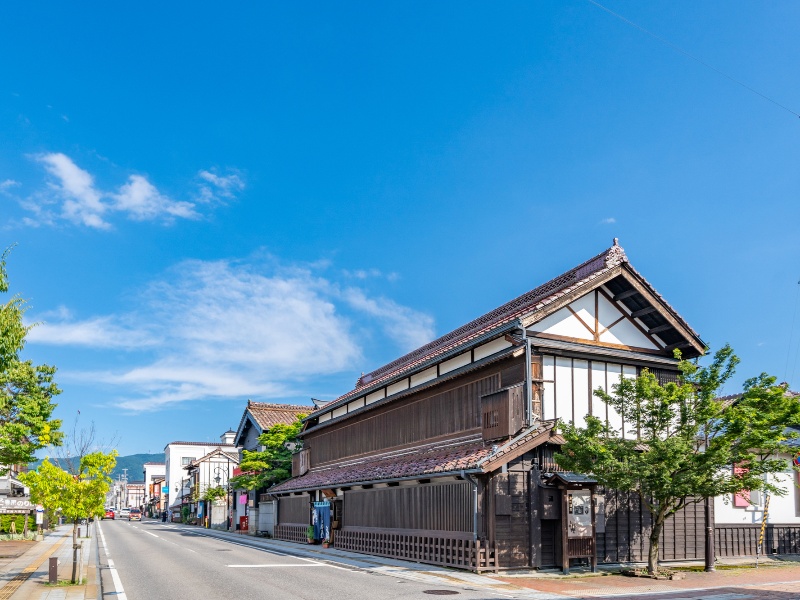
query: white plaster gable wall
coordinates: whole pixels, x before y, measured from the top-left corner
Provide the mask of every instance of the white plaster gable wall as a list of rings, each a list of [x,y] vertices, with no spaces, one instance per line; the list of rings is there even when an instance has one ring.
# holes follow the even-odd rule
[[[543,333],[582,340],[593,341],[596,321],[599,340],[602,342],[628,346],[636,348],[659,349],[646,335],[639,330],[626,313],[612,303],[602,294],[592,291],[531,326],[534,330]]]

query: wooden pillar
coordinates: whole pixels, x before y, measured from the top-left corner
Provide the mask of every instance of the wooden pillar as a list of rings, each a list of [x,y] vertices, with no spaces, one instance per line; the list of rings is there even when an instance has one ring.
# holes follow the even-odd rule
[[[567,489],[563,487],[559,487],[562,498],[561,523],[562,527],[562,573],[566,575],[570,573],[569,560],[568,535],[569,512],[568,514],[568,496]]]
[[[595,494],[595,485],[590,488],[590,507],[591,513],[592,535],[592,546],[591,569],[592,574],[597,572],[597,542],[596,519],[596,506],[597,506]]]
[[[542,543],[541,506],[541,491],[539,487],[540,477],[540,471],[534,467],[529,473],[529,492],[528,496],[529,506],[529,566],[533,568],[540,568],[542,563],[541,550]]]

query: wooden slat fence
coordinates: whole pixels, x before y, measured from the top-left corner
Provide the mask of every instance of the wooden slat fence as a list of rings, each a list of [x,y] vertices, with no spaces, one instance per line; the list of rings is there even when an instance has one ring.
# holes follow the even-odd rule
[[[307,534],[307,525],[276,525],[274,528],[274,538],[281,540],[300,543],[308,543]]]
[[[726,524],[715,524],[715,554],[720,557],[751,556],[756,555],[761,525],[757,524],[738,525]],[[763,551],[764,554],[800,554],[800,525],[782,524],[768,524],[765,531]]]
[[[489,570],[497,570],[494,548],[488,548],[478,540],[469,539],[449,532],[430,532],[410,533],[406,530],[387,531],[383,530],[378,531],[365,529],[345,529],[338,532],[334,539],[334,547],[341,549],[432,564],[469,569],[478,572]]]

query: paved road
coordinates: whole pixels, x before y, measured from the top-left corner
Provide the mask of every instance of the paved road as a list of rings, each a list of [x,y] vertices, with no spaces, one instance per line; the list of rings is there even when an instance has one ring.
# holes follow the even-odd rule
[[[104,521],[101,527],[105,543],[128,600],[232,600],[268,599],[283,600],[358,600],[429,599],[438,596],[430,591],[448,592],[454,597],[472,600],[522,598],[553,598],[553,595],[529,592],[496,594],[476,586],[421,582],[344,565],[250,547],[235,540],[218,539],[199,534],[187,528],[147,520],[142,522]],[[104,579],[104,598],[120,598],[119,594],[109,595],[113,590],[110,576]],[[101,566],[106,554],[101,550]]]

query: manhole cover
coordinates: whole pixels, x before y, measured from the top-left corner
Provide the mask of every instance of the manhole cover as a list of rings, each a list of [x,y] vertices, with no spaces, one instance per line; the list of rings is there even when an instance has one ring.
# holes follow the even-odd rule
[[[431,595],[454,595],[459,594],[459,592],[450,590],[423,590],[423,593]]]

